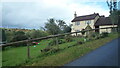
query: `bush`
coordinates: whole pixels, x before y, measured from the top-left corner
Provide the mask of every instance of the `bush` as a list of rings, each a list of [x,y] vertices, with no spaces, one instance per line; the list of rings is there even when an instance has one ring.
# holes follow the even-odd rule
[[[70,36],[65,36],[65,41],[67,42],[71,42],[72,41],[72,37]]]
[[[75,44],[69,45],[68,45],[67,49],[68,48],[79,45],[85,43],[83,42],[79,40],[79,42],[78,40]]]
[[[56,45],[56,39],[52,39],[49,43],[48,45],[51,46]]]
[[[56,47],[55,47],[51,49],[50,52],[51,53],[55,53],[59,51],[60,49]]]
[[[101,38],[108,37],[108,32],[102,32],[101,37]]]
[[[85,29],[82,29],[81,32],[83,36],[85,33]]]
[[[60,49],[57,47],[53,47],[49,46],[44,49],[40,51],[43,53],[45,54],[43,55],[47,55],[58,52]]]
[[[93,38],[94,39],[99,39],[100,38],[100,34],[98,33],[94,33],[91,35]]]
[[[10,30],[6,30],[5,32],[6,38],[7,43],[9,43],[13,40],[12,39],[14,36],[15,31]]]
[[[58,44],[66,43],[64,41],[58,38],[56,38],[58,39],[54,38],[49,42],[49,46],[52,46],[57,45],[57,40],[58,42]]]
[[[28,39],[28,38],[23,31],[16,31],[13,36],[13,37],[11,41],[12,42],[20,41]],[[18,43],[20,44],[15,44],[15,46],[26,46],[28,44],[24,43]]]
[[[12,46],[8,46],[6,47],[2,47],[2,50],[7,50],[13,48]]]
[[[40,38],[41,37],[48,36],[47,32],[39,30],[30,30],[32,31],[25,33],[31,38]]]
[[[79,44],[83,44],[83,42],[81,41],[77,41],[78,46]]]
[[[49,46],[47,47],[46,48],[41,50],[41,52],[47,52],[51,50],[52,48]]]

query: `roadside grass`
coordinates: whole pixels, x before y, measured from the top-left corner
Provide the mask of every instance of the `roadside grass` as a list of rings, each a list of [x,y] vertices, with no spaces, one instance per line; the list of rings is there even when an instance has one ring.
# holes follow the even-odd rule
[[[84,55],[96,49],[97,48],[98,48],[103,45],[107,43],[108,42],[109,42],[114,39],[118,37],[118,35],[116,34],[110,34],[110,36],[105,38],[103,38],[96,40],[88,42],[85,43],[85,44],[74,46],[70,48],[65,49],[59,52],[52,55],[45,56],[44,58],[40,57],[37,59],[36,57],[37,61],[31,64],[27,64],[26,66],[63,66],[63,65],[72,61],[78,58],[79,58]]]
[[[83,38],[74,38],[74,41],[66,43],[60,44],[59,43],[59,48],[61,49],[60,51],[52,54],[44,55],[44,53],[41,53],[40,50],[45,48],[47,46],[51,39],[47,40],[43,40],[39,42],[41,43],[35,47],[33,46],[34,45],[30,46],[30,51],[31,59],[27,59],[27,49],[26,45],[25,47],[18,47],[9,49],[2,52],[2,62],[3,66],[32,66],[30,65],[35,66],[60,66],[65,64],[71,61],[80,57],[81,56],[82,56],[87,53],[95,49],[108,42],[112,40],[113,39],[117,38],[117,34],[109,34],[109,37],[103,38],[96,40],[87,42],[81,45],[73,46],[69,48],[67,48],[68,46],[73,45],[78,41],[76,40],[80,40],[83,41]]]

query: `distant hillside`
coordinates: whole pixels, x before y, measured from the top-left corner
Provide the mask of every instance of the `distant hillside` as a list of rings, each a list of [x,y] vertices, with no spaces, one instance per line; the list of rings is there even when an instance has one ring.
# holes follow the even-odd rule
[[[1,29],[7,30],[10,31],[25,31],[23,32],[28,31],[32,31],[29,29],[24,29],[12,28],[0,28]]]
[[[48,32],[41,30],[29,29],[25,29],[11,28],[0,28],[1,33],[3,33],[2,30],[3,32],[4,30],[4,34],[2,34],[2,38],[6,38],[5,39],[5,41],[3,42],[8,43],[18,41],[25,40],[29,38],[35,38],[44,37],[49,35],[49,33],[46,33]],[[5,37],[3,37],[3,36],[4,36]]]

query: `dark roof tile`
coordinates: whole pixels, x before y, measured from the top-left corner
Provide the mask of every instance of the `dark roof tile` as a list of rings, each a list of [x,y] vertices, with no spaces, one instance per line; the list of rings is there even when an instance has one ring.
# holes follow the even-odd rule
[[[110,17],[100,17],[96,22],[94,25],[97,26],[110,25],[112,25],[112,21],[111,21]],[[114,24],[117,25],[117,23]]]
[[[100,14],[96,13],[95,13],[93,14],[87,15],[75,17],[71,22],[80,21],[86,20],[90,20],[95,19],[96,16]]]

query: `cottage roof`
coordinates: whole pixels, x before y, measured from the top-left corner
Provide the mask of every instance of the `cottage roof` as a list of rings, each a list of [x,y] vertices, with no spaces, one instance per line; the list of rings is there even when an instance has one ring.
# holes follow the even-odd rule
[[[96,13],[95,13],[93,14],[87,15],[75,17],[71,22],[81,21],[86,20],[90,20],[95,19],[96,16],[100,14]]]
[[[110,25],[112,25],[112,21],[111,21],[110,17],[100,17],[96,22],[94,25],[97,26]],[[117,25],[117,23],[113,24],[116,25]]]

